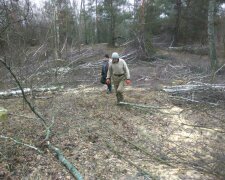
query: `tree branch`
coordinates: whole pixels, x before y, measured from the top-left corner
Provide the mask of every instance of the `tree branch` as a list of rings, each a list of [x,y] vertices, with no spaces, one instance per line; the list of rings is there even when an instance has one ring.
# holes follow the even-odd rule
[[[0,62],[3,64],[13,77],[16,82],[16,83],[19,87],[20,91],[21,90],[23,97],[23,98],[28,105],[29,107],[33,112],[42,122],[45,127],[47,127],[47,125],[46,121],[40,114],[40,113],[35,110],[35,109],[28,100],[26,96],[23,88],[20,82],[17,78],[16,76],[11,69],[12,68],[8,65],[7,64],[2,58],[0,58]]]
[[[41,154],[43,154],[43,152],[36,147],[32,145],[24,143],[13,138],[4,136],[2,135],[0,135],[0,138],[5,139],[9,139],[13,141],[17,144],[18,144],[28,147],[37,151]]]
[[[53,116],[52,122],[50,126],[47,126],[46,119],[43,118],[34,108],[26,97],[25,93],[22,86],[16,76],[12,71],[10,67],[7,64],[2,58],[0,58],[0,62],[3,64],[13,77],[20,89],[22,93],[23,97],[25,101],[28,105],[33,113],[39,118],[40,118],[46,129],[46,136],[45,140],[48,140],[50,136],[51,132],[51,127],[53,126],[54,122],[54,118]],[[77,180],[83,180],[82,176],[80,174],[76,168],[64,157],[61,151],[50,143],[50,141],[47,141],[48,148],[54,152],[57,155],[58,159],[69,171]],[[16,143],[24,145],[34,149],[36,147],[30,146],[32,145],[25,144],[15,140],[16,139],[9,138],[4,136],[0,136],[1,138],[10,139],[16,142]]]

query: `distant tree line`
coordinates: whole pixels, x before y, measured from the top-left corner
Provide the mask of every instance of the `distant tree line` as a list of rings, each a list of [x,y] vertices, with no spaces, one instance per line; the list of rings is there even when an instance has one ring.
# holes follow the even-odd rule
[[[196,43],[205,45],[208,41],[207,27],[208,23],[208,14],[209,0],[136,0],[132,1],[124,0],[81,0],[81,2],[66,0],[46,0],[43,9],[32,4],[30,0],[2,0],[0,3],[0,40],[1,50],[11,47],[10,44],[21,47],[39,45],[46,41],[59,50],[57,50],[60,57],[60,50],[68,46],[78,46],[82,44],[108,43],[112,46],[131,40],[139,34],[144,34],[144,39],[150,39],[155,36],[160,36],[164,35],[171,46],[177,46],[180,44],[191,44]],[[222,6],[225,1],[221,0],[216,0],[215,21],[214,23],[217,42],[225,44],[224,22],[224,10]],[[2,51],[1,55],[7,51]]]

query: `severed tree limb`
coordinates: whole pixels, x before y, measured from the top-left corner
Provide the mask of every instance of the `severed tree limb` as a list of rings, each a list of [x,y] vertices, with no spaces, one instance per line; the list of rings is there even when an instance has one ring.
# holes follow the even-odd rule
[[[37,118],[28,116],[22,115],[20,115],[12,113],[8,113],[9,115],[21,117],[28,119],[32,119],[37,120],[35,119]]]
[[[206,101],[204,100],[199,100],[195,99],[194,93],[197,93],[197,97],[201,97],[204,98],[206,97],[206,93],[209,94],[214,95],[219,97],[220,96],[224,94],[225,90],[225,84],[212,84],[199,82],[193,81],[191,82],[190,82],[185,85],[170,86],[168,87],[163,88],[163,91],[167,93],[172,95],[171,98],[172,98],[183,101],[192,102],[192,103],[207,104],[213,106],[218,106],[222,105],[219,101],[215,103]],[[184,97],[188,95],[189,96],[191,95],[192,97],[190,98]],[[211,98],[213,97],[209,96],[210,99],[213,99]]]
[[[183,97],[179,97],[171,96],[169,97],[177,100],[179,100],[183,101],[181,100],[194,103],[207,104],[211,105],[212,106],[218,106],[219,104],[207,102],[208,101],[199,101],[187,98]]]
[[[164,91],[168,93],[182,93],[195,91],[204,90],[211,90],[209,89],[216,90],[214,89],[218,90],[225,91],[225,84],[212,84],[197,82],[192,82],[195,84],[189,84],[191,83],[184,85],[172,86],[163,88],[163,92]]]
[[[167,109],[169,108],[159,107],[146,105],[142,104],[138,104],[125,102],[120,102],[119,105],[127,105],[135,107],[145,108],[156,109]]]
[[[13,141],[17,144],[18,144],[28,147],[37,151],[39,152],[37,153],[43,154],[43,151],[42,151],[36,147],[32,145],[24,143],[13,138],[4,136],[2,135],[0,135],[0,138],[4,139],[8,139]]]
[[[51,125],[49,125],[46,129],[46,136],[44,140],[45,141],[49,141],[49,140],[51,133],[51,129],[53,126],[55,121],[53,120],[55,120],[55,116],[52,117],[52,121]]]
[[[51,144],[48,140],[48,145],[49,149],[53,151],[53,152],[61,163],[67,168],[74,177],[78,180],[83,180],[83,178],[79,172],[74,166],[74,165],[69,162],[64,156],[60,150],[56,147],[51,145]]]
[[[28,105],[32,112],[40,119],[46,130],[46,138],[44,139],[48,140],[50,136],[51,130],[52,125],[53,126],[54,122],[54,118],[53,116],[52,123],[49,127],[47,124],[47,120],[46,119],[42,117],[42,115],[38,112],[36,110],[29,101],[26,96],[22,86],[19,81],[15,74],[12,71],[10,66],[1,58],[0,57],[0,62],[3,64],[13,77],[20,89],[22,93],[22,95],[25,101]],[[47,141],[48,148],[54,152],[57,156],[59,160],[69,171],[77,180],[83,180],[82,176],[80,174],[76,168],[64,157],[61,151],[50,143],[50,141]],[[21,144],[25,146],[31,147],[35,148],[34,147],[27,144],[22,143],[18,141],[15,141],[19,144]],[[3,138],[5,136],[0,136],[1,137]],[[13,140],[15,139],[7,138]]]
[[[40,88],[36,88],[32,89],[28,88],[23,88],[23,92],[26,94],[41,93],[49,91],[52,92],[61,90],[64,87],[60,86],[62,87],[58,86],[51,86],[53,87]],[[21,89],[17,90],[7,91],[0,92],[0,97],[4,97],[2,98],[13,96],[18,96],[22,95],[23,96]],[[44,98],[48,99],[46,98],[53,98],[51,97],[38,97],[43,99]]]
[[[187,46],[171,47],[170,45],[169,50],[188,52],[195,54],[203,55],[207,55],[208,53],[208,47],[203,47],[191,46]]]
[[[225,64],[224,64],[214,72],[214,77],[225,65]]]
[[[170,113],[162,111],[170,108],[166,107],[163,107],[149,106],[142,104],[138,104],[125,102],[121,102],[117,104],[120,105],[125,105],[134,107],[139,108],[143,108],[155,110],[155,112],[161,113],[161,114],[176,115],[180,115],[177,113]]]
[[[225,131],[219,130],[221,129],[210,128],[198,125],[194,125],[182,123],[180,124],[184,126],[189,126],[195,128],[199,128],[204,130],[215,131],[215,132],[225,134]]]
[[[16,82],[16,83],[19,87],[20,91],[21,90],[23,97],[23,98],[29,107],[38,118],[40,118],[40,121],[41,119],[43,125],[46,127],[47,127],[47,125],[46,120],[42,117],[40,113],[36,111],[34,107],[33,107],[29,101],[26,96],[23,88],[20,82],[16,76],[11,69],[12,68],[8,65],[7,65],[6,61],[5,61],[1,58],[0,57],[0,62],[3,64],[13,77]]]

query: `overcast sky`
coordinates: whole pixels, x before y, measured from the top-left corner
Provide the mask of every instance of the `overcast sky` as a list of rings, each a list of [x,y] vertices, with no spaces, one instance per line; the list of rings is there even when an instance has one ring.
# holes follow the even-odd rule
[[[43,7],[44,3],[46,0],[29,0],[34,4],[35,4],[39,7]],[[225,3],[223,3],[222,8],[225,9]],[[79,3],[77,4],[79,4],[81,0],[76,0],[75,1]],[[132,3],[135,1],[133,0],[128,0]],[[73,1],[71,0],[70,0],[71,2]]]
[[[46,0],[29,0],[34,4],[35,4],[39,7],[43,7],[44,3]],[[75,0],[79,5],[80,3],[80,1],[82,0]],[[129,0],[130,3],[133,3],[135,1],[133,0]],[[71,2],[73,1],[71,0],[70,0]]]
[[[42,8],[44,0],[31,0],[32,4],[36,4],[39,8],[41,6]]]
[[[34,4],[35,4],[39,7],[43,7],[44,3],[46,0],[29,0]],[[80,0],[75,0],[76,2],[80,2]],[[70,0],[71,2],[73,1],[71,0]]]

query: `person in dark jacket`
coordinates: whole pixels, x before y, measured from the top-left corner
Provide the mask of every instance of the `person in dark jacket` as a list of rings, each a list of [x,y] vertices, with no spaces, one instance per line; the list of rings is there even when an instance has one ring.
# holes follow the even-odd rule
[[[101,77],[101,82],[102,84],[106,84],[106,79],[108,70],[109,64],[111,61],[111,59],[110,59],[108,54],[105,54],[105,58],[102,64]],[[107,86],[107,93],[111,93],[112,91],[112,87],[111,83],[108,83]]]

